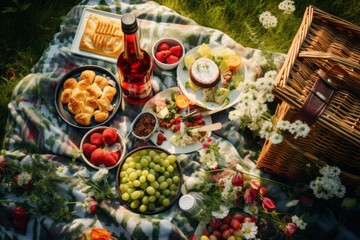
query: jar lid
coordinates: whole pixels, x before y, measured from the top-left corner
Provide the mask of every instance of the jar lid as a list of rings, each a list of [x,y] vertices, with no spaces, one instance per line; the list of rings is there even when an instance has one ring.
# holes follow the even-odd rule
[[[133,14],[129,13],[125,14],[121,17],[122,28],[122,31],[126,34],[132,34],[136,32],[138,28],[138,26],[136,18]]]
[[[191,209],[195,206],[196,203],[194,202],[196,201],[194,197],[192,195],[186,194],[187,195],[183,195],[179,200],[179,205],[182,210],[187,211]]]

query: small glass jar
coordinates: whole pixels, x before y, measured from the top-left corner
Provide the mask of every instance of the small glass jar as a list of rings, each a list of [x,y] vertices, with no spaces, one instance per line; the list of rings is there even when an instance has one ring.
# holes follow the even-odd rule
[[[191,192],[182,196],[179,200],[179,205],[182,210],[188,213],[192,216],[195,217],[199,215],[203,210],[203,207],[202,198],[200,194],[195,192]]]

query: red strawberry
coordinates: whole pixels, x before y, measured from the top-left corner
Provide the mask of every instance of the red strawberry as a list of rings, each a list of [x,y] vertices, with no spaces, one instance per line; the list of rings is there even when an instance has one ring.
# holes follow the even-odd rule
[[[166,63],[169,64],[173,64],[179,61],[179,58],[173,55],[171,55],[166,58]]]
[[[90,143],[86,143],[84,144],[83,144],[82,148],[84,155],[88,158],[90,158],[93,151],[95,151],[97,148],[97,146]]]
[[[165,135],[164,134],[160,132],[159,134],[158,132],[157,139],[157,145],[161,145],[166,139]]]
[[[114,152],[108,152],[104,154],[104,163],[106,167],[110,167],[115,165],[117,163],[118,157],[116,153]]]
[[[165,56],[160,52],[156,52],[155,55],[156,59],[161,62],[163,62],[161,63],[165,62]]]
[[[210,222],[210,226],[214,229],[218,229],[220,227],[221,223],[222,222],[218,219],[211,219]]]
[[[91,155],[91,161],[94,165],[98,166],[104,163],[104,160],[105,150],[101,148],[97,148]]]
[[[221,239],[222,237],[222,233],[218,230],[214,230],[212,234],[218,239]]]
[[[101,133],[93,133],[92,135],[91,133],[90,139],[90,143],[95,145],[100,146],[103,144],[103,137]]]
[[[102,135],[103,137],[103,139],[105,143],[110,145],[116,142],[118,138],[118,136],[117,132],[115,128],[108,128],[104,130]]]
[[[225,239],[229,238],[232,234],[230,230],[231,229],[226,229],[228,230],[223,231],[222,237]]]
[[[165,42],[161,43],[160,43],[157,48],[157,51],[160,51],[169,50],[170,48],[169,44]]]
[[[177,45],[170,48],[170,50],[171,54],[179,58],[182,56],[182,47],[179,45]]]
[[[244,222],[243,221],[245,217],[242,213],[235,213],[233,216],[233,218],[239,220],[240,222]]]

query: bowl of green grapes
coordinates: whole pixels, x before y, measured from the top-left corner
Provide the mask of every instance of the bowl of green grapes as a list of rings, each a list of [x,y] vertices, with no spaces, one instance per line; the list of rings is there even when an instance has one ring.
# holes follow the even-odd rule
[[[142,214],[156,214],[168,209],[174,204],[181,194],[182,174],[181,168],[177,160],[176,156],[166,150],[159,147],[151,146],[144,146],[136,149],[128,153],[123,159],[119,166],[118,166],[116,178],[117,188],[121,201],[127,208],[134,212]]]

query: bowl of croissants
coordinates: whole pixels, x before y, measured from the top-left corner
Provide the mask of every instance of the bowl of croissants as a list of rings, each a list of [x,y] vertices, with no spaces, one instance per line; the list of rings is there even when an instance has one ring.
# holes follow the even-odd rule
[[[116,113],[121,103],[121,89],[118,81],[112,73],[106,69],[98,66],[81,66],[70,71],[60,80],[56,88],[55,97],[55,104],[57,111],[62,119],[68,124],[75,127],[85,129],[89,129],[106,124]]]

